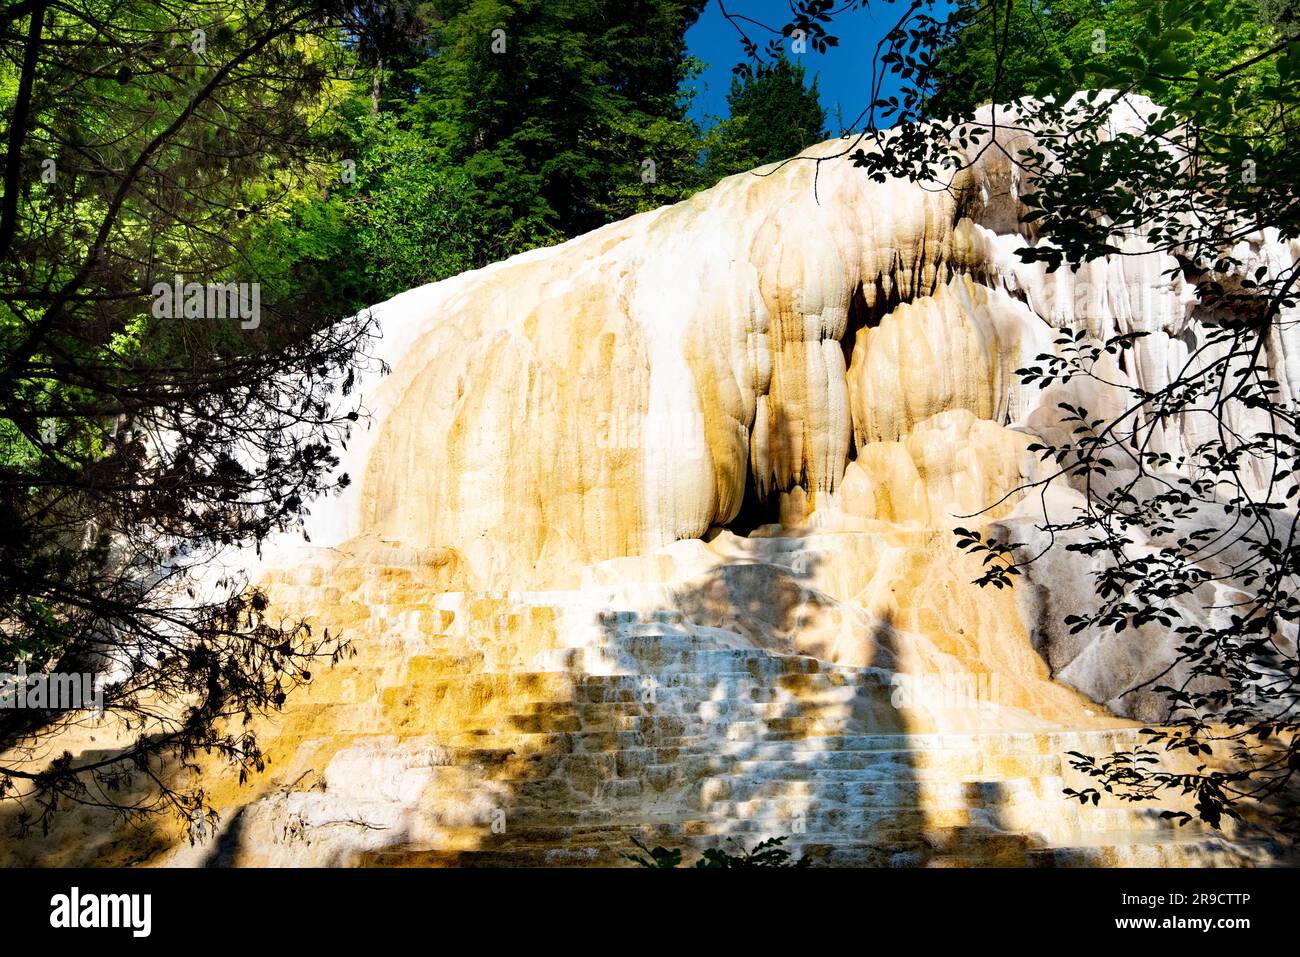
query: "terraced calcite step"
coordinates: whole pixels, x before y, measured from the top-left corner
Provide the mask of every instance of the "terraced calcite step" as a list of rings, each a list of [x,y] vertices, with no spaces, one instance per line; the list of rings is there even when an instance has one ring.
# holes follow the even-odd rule
[[[786,835],[793,850],[819,864],[917,866],[1226,865],[1271,863],[1276,849],[1235,832],[1173,827],[1155,811],[1105,798],[1100,806],[1079,806],[1061,793],[1086,783],[1069,766],[1065,751],[1100,753],[1137,744],[1137,730],[1052,682],[1041,660],[1026,647],[1019,678],[985,686],[1011,689],[1007,700],[898,707],[895,671],[755,647],[748,636],[691,620],[700,581],[673,577],[683,564],[671,556],[659,566],[667,581],[628,583],[616,588],[516,593],[444,592],[426,567],[356,563],[329,550],[302,549],[293,568],[267,574],[271,598],[285,613],[310,612],[345,629],[358,654],[320,673],[278,719],[257,726],[272,769],[243,787],[215,770],[206,781],[223,816],[214,839],[191,846],[166,829],[121,832],[88,812],[73,812],[55,844],[40,844],[41,860],[98,863],[437,866],[621,865],[634,837],[689,851]],[[787,561],[811,551],[834,555],[825,535],[769,541]],[[891,629],[895,665],[915,664],[913,635]],[[719,569],[740,542],[714,539]],[[837,609],[841,599],[819,592],[818,608]],[[330,603],[320,602],[326,580],[338,590]]]
[[[1065,437],[1060,402],[1105,413],[1119,398],[1099,380],[1025,388],[1014,370],[1053,350],[1058,329],[1138,335],[1122,366],[1101,368],[1104,378],[1155,391],[1194,354],[1214,322],[1173,260],[1126,239],[1122,253],[1072,272],[1021,261],[1020,185],[1006,157],[1034,144],[1004,111],[997,149],[972,140],[973,166],[946,189],[871,178],[845,160],[839,139],[813,147],[803,160],[728,179],[689,200],[396,297],[372,310],[383,334],[374,351],[392,370],[357,380],[368,411],[342,456],[352,482],[345,494],[312,505],[309,548],[287,533],[225,562],[268,586],[274,607],[355,639],[356,657],[324,671],[274,720],[254,723],[273,765],[245,787],[217,768],[192,776],[223,812],[217,838],[191,847],[168,825],[126,830],[92,811],[72,811],[48,838],[0,846],[0,855],[24,863],[475,864],[618,864],[632,837],[693,849],[782,835],[817,862],[852,864],[1208,864],[1269,859],[1245,834],[1170,828],[1151,811],[1104,798],[1099,808],[1068,803],[1060,790],[1086,785],[1061,756],[1133,744],[1135,727],[1159,714],[1159,696],[1125,693],[1167,667],[1179,637],[1159,625],[1068,634],[1061,621],[1093,600],[1087,559],[1058,547],[1008,590],[978,589],[979,562],[954,548],[954,526],[978,526],[1038,547],[1044,508],[1061,521],[1083,501],[1078,490],[1059,485],[1044,500],[1002,496],[1039,472],[1027,445]],[[1261,356],[1286,397],[1300,397],[1300,322],[1283,321]],[[1236,250],[1246,272],[1289,270],[1297,249],[1257,235]],[[1161,433],[1162,450],[1176,457],[1209,436],[1194,415]],[[112,747],[113,729],[88,727],[58,742],[76,755]],[[1142,124],[1152,105],[1135,100],[1111,115],[1115,132]],[[1271,426],[1246,414],[1229,425],[1243,436]]]
[[[624,585],[618,596],[579,591],[426,594],[416,569],[327,570],[332,580],[368,579],[363,600],[333,608],[336,619],[349,613],[358,656],[321,677],[281,723],[269,747],[293,758],[275,777],[296,784],[252,798],[232,789],[227,841],[171,853],[170,862],[448,866],[621,865],[634,837],[689,851],[787,834],[789,846],[820,864],[917,866],[1226,865],[1270,863],[1274,849],[1234,834],[1171,826],[1154,811],[1108,799],[1083,808],[1061,793],[1083,782],[1064,757],[1066,750],[1100,753],[1138,743],[1136,727],[1090,711],[1085,701],[1070,697],[1081,728],[1072,730],[996,702],[958,711],[896,708],[893,672],[746,647],[739,636],[694,624],[680,607],[653,607],[663,584]],[[273,581],[273,594],[289,608],[318,594],[313,571],[300,568]],[[803,551],[793,539],[784,543],[787,554]],[[1056,687],[1041,673],[1044,694]]]

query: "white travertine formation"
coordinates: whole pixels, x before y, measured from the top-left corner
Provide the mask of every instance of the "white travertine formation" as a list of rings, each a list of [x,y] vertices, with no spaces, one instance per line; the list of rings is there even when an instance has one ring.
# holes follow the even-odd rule
[[[476,586],[568,583],[582,564],[652,550],[736,520],[751,479],[758,498],[793,495],[805,516],[831,509],[855,515],[836,494],[849,472],[863,492],[896,482],[918,453],[919,477],[962,471],[959,512],[993,501],[1031,464],[985,426],[964,441],[924,443],[913,433],[935,431],[934,417],[960,411],[1001,428],[1050,437],[1057,433],[1056,403],[1066,397],[1101,412],[1120,397],[1021,387],[1013,371],[1052,347],[1055,329],[1084,327],[1095,336],[1147,332],[1115,377],[1156,389],[1179,368],[1204,331],[1191,284],[1166,274],[1175,261],[1164,255],[1125,255],[1050,274],[1013,256],[1029,239],[1015,232],[1015,184],[1004,154],[990,149],[946,191],[895,180],[877,184],[839,156],[849,143],[834,139],[787,163],[728,179],[687,202],[630,218],[568,242],[405,293],[376,308],[384,335],[379,351],[394,371],[365,391],[374,422],[350,448],[345,465],[357,481],[349,495],[319,506],[312,541],[337,544],[359,535],[456,550]],[[1268,345],[1276,376],[1294,396],[1300,387],[1300,331],[1288,325]],[[925,514],[911,512],[915,490],[898,490],[888,520],[950,525],[930,489]],[[1276,269],[1290,263],[1294,252],[1260,238],[1253,255]],[[1172,452],[1203,438],[1189,421],[1186,434],[1165,437]]]

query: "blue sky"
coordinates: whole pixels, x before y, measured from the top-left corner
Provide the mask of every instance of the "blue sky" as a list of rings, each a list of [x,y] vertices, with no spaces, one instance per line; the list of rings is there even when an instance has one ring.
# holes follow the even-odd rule
[[[809,84],[815,74],[820,98],[826,111],[828,130],[833,135],[839,133],[836,109],[839,105],[846,126],[868,106],[872,63],[877,42],[891,28],[905,9],[901,3],[875,1],[868,8],[843,12],[836,16],[827,31],[839,38],[840,45],[821,55],[811,50],[793,58],[805,64]],[[709,65],[703,74],[691,84],[697,92],[690,112],[695,120],[705,123],[708,116],[726,117],[726,95],[730,85],[732,67],[744,58],[738,34],[721,12],[718,0],[712,0],[686,36],[689,52]],[[724,0],[727,10],[779,28],[791,19],[787,0]],[[762,47],[775,35],[750,25],[749,35]]]

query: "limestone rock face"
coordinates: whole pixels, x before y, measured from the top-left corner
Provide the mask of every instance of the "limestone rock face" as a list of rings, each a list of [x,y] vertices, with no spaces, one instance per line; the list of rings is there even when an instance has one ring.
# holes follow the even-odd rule
[[[455,548],[473,587],[568,585],[581,564],[646,552],[735,521],[746,501],[772,503],[771,518],[848,512],[836,501],[848,464],[854,461],[882,500],[857,518],[932,523],[924,474],[942,475],[941,487],[976,505],[1032,465],[995,432],[963,424],[959,414],[1008,426],[1026,410],[1011,370],[1051,340],[1049,326],[992,276],[996,237],[958,210],[956,198],[898,182],[874,184],[849,164],[832,158],[844,145],[834,140],[787,165],[729,179],[689,202],[631,218],[568,243],[404,294],[378,308],[393,373],[373,387],[374,427],[349,457],[358,492],[332,505],[326,523],[332,544],[366,533],[412,545]],[[998,446],[994,459],[980,453],[980,441]],[[955,429],[975,442],[944,442]]]
[[[1101,412],[1118,396],[1021,387],[1013,371],[1051,348],[1056,328],[1084,328],[1096,336],[1145,331],[1128,366],[1115,377],[1156,389],[1176,372],[1205,331],[1191,284],[1165,274],[1175,262],[1160,255],[1115,256],[1072,272],[1019,263],[1012,252],[1032,240],[1015,232],[1016,187],[1002,153],[989,151],[948,190],[928,190],[904,181],[874,182],[840,157],[848,142],[834,139],[790,162],[730,178],[687,202],[630,218],[568,242],[406,293],[375,308],[384,332],[379,351],[393,369],[365,392],[374,421],[345,457],[355,491],[320,508],[312,541],[335,545],[366,534],[416,547],[452,548],[471,588],[568,585],[583,564],[647,552],[736,521],[747,500],[777,522],[880,520],[941,528],[995,500],[1035,468],[1015,433],[1051,437],[1059,431],[1057,402],[1074,398]],[[1300,387],[1300,333],[1290,325],[1268,347],[1277,378],[1293,396]],[[1291,262],[1293,252],[1259,237],[1254,257],[1275,266]],[[1166,436],[1171,453],[1202,439],[1190,421],[1184,434]]]
[[[942,190],[895,180],[877,184],[843,158],[849,141],[830,140],[792,161],[728,179],[687,202],[634,217],[571,241],[409,292],[377,307],[392,375],[367,384],[374,422],[346,456],[356,491],[323,507],[312,540],[336,546],[362,536],[450,552],[465,588],[572,588],[589,564],[647,553],[727,525],[870,531],[879,523],[925,530],[1007,519],[1017,540],[1029,541],[1042,507],[1003,496],[1037,472],[1025,446],[1035,438],[1064,439],[1058,402],[1070,402],[1101,414],[1120,410],[1121,393],[1084,383],[1025,389],[1013,371],[1050,351],[1058,328],[1085,329],[1094,336],[1146,333],[1109,376],[1156,390],[1185,365],[1212,322],[1169,256],[1125,254],[1051,274],[1013,254],[1035,238],[1020,234],[1018,180],[1005,156],[1029,144],[1027,135],[1004,128],[999,134],[1005,152],[970,146],[975,165]],[[1159,702],[1122,693],[1163,666],[1166,656],[1139,650],[1169,642],[1154,633],[1137,643],[1062,635],[1054,606],[1027,588],[1020,614],[1060,678],[1124,713],[1154,720]],[[1292,397],[1300,397],[1300,327],[1284,323],[1266,349],[1274,376]],[[1297,252],[1260,235],[1242,249],[1250,268],[1285,269]],[[1089,576],[1051,559],[1034,571],[1042,589],[1090,587]],[[1162,438],[1175,457],[1209,437],[1204,416]],[[1115,110],[1113,128],[1138,126],[1153,107],[1139,98]],[[1243,435],[1268,427],[1264,421],[1233,422]],[[1078,503],[1054,493],[1062,510]]]
[[[1193,293],[1160,256],[1120,256],[1055,275],[1018,261],[1017,183],[1002,153],[991,149],[947,191],[871,180],[843,157],[849,141],[832,139],[792,161],[730,178],[687,201],[404,294],[375,307],[390,374],[360,383],[371,418],[343,455],[353,487],[314,509],[310,548],[288,539],[272,544],[254,570],[278,603],[352,635],[359,655],[316,679],[262,735],[276,762],[269,777],[242,789],[214,771],[211,793],[225,810],[218,841],[191,848],[168,834],[42,846],[32,859],[248,863],[617,863],[629,832],[680,845],[791,834],[806,853],[829,863],[1203,863],[1246,853],[1217,837],[1169,831],[1153,814],[1108,801],[1087,810],[1064,804],[1060,788],[1076,781],[1061,753],[1123,745],[1154,703],[1122,696],[1164,660],[1168,636],[1063,636],[1057,623],[1090,585],[1085,570],[1056,559],[1011,593],[976,588],[977,562],[954,549],[951,528],[1002,522],[1031,542],[1038,503],[1004,495],[1038,473],[1028,443],[1060,434],[1058,401],[1104,411],[1115,396],[1023,388],[1013,371],[1052,349],[1057,328],[1149,333],[1116,376],[1154,388],[1176,371],[1205,331]],[[1295,396],[1300,388],[1300,332],[1294,324],[1268,345],[1274,376]],[[1255,257],[1279,267],[1297,253],[1259,237]],[[1166,439],[1172,451],[1198,440],[1192,423]],[[1059,490],[1052,507],[1071,508],[1070,489]]]

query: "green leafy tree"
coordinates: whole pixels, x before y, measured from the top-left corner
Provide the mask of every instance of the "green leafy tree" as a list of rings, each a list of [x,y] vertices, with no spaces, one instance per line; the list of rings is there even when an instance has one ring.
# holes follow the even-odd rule
[[[327,113],[348,66],[337,8],[310,0],[28,0],[5,9],[0,77],[4,154],[0,223],[0,656],[0,670],[94,672],[102,678],[106,718],[130,740],[117,752],[39,761],[50,737],[82,714],[36,708],[3,711],[0,735],[8,753],[33,762],[0,767],[0,795],[21,806],[20,823],[40,826],[65,802],[106,806],[130,817],[170,808],[193,821],[204,796],[175,784],[175,767],[206,751],[251,774],[266,762],[247,720],[278,708],[316,665],[343,651],[337,639],[275,615],[260,592],[233,576],[197,588],[196,577],[226,548],[256,544],[274,531],[293,529],[312,499],[344,484],[334,451],[358,415],[346,393],[363,355],[367,321],[340,316],[318,289],[260,273],[253,238],[335,169]],[[200,291],[175,297],[177,277]]]
[[[715,133],[716,141],[709,149],[705,166],[711,180],[790,158],[825,138],[826,114],[820,103],[815,78],[810,85],[805,85],[805,67],[779,55],[773,62],[760,64],[734,77],[728,95],[729,118],[721,123]]]
[[[1293,0],[1258,0],[1259,18],[1264,25],[1274,30],[1281,36],[1293,37],[1300,33],[1300,4]]]
[[[392,78],[411,66],[425,53],[424,46],[430,26],[431,9],[427,0],[343,0],[338,8],[339,21],[345,32],[346,43],[354,54],[356,65],[370,74],[367,99],[370,116],[378,115],[386,93],[400,98],[403,92],[400,87],[393,91],[391,84]]]
[[[563,239],[633,213],[679,200],[707,184],[697,163],[703,138],[687,116],[679,87],[700,65],[685,54],[683,35],[703,4],[656,0],[621,7],[571,0],[562,3],[408,0],[394,4],[367,1],[345,4],[345,34],[356,81],[327,117],[348,145],[339,149],[355,163],[352,183],[333,182],[325,196],[307,196],[261,231],[257,256],[287,289],[297,283],[330,290],[336,303],[358,309],[406,289]]]
[[[944,118],[990,102],[1008,103],[1033,93],[1044,77],[1068,76],[1073,68],[1084,63],[1110,63],[1121,69],[1140,60],[1148,34],[1147,15],[1151,7],[1147,0],[1024,0],[994,4],[981,0],[961,0],[953,19],[951,41],[939,47],[929,82],[933,89],[927,96],[926,113]],[[1260,50],[1270,31],[1254,0],[1227,0],[1204,9],[1205,21],[1198,24],[1189,41],[1170,45],[1170,52],[1199,71],[1210,73],[1232,66],[1246,50]],[[1167,101],[1166,83],[1157,75],[1133,88],[1153,96],[1159,103]],[[1281,7],[1277,16],[1287,15]]]
[[[381,301],[408,289],[476,267],[486,238],[482,236],[478,212],[471,202],[472,181],[463,169],[442,164],[433,146],[416,134],[398,127],[390,116],[377,121],[364,137],[365,147],[358,160],[357,191],[348,197],[347,218],[353,226],[354,249],[364,272],[366,294],[370,301]]]
[[[683,198],[699,185],[699,139],[678,89],[693,67],[685,51],[684,34],[703,8],[703,0],[637,0],[616,4],[585,0],[443,0],[432,4],[431,54],[408,71],[404,81],[412,93],[402,115],[411,130],[443,146],[447,160],[463,169],[473,185],[468,197],[479,210],[485,233],[496,239],[496,257],[536,245],[574,236],[644,208]]]

